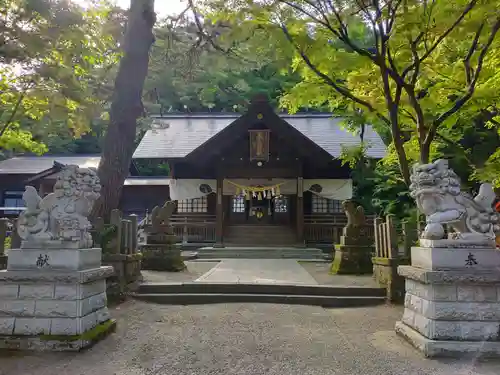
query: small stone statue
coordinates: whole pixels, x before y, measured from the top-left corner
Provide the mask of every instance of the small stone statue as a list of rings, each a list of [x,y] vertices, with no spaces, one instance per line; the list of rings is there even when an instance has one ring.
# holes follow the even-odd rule
[[[32,246],[41,246],[49,242],[74,242],[78,248],[92,247],[92,240],[90,232],[91,226],[88,217],[94,203],[99,196],[100,184],[96,171],[89,168],[80,168],[74,165],[64,166],[54,186],[54,192],[41,199],[33,186],[27,186],[23,198],[27,208],[20,216],[18,222],[18,232],[22,240]]]
[[[366,221],[364,210],[362,206],[356,206],[356,203],[352,200],[347,200],[342,203],[342,206],[348,219],[347,225],[343,229],[343,236],[352,238],[361,236],[365,227]]]
[[[424,247],[422,240],[443,240],[448,241],[449,246],[455,246],[461,242],[469,245],[486,246],[494,245],[496,233],[500,233],[500,215],[494,211],[493,206],[495,195],[491,184],[481,184],[478,195],[474,198],[460,189],[460,180],[454,171],[448,167],[448,160],[438,160],[433,163],[422,165],[414,165],[410,188],[411,196],[415,198],[418,208],[426,217],[426,226],[421,236],[421,243]],[[448,225],[455,231],[449,234],[448,239],[444,239],[445,233],[444,225]]]
[[[52,237],[48,230],[49,228],[49,215],[48,211],[42,208],[41,205],[42,200],[33,186],[27,186],[22,197],[27,209],[19,215],[18,224],[18,234],[22,239],[30,241],[44,241],[52,239]]]
[[[151,220],[152,224],[151,229],[152,233],[160,233],[165,230],[168,233],[172,232],[172,227],[170,223],[170,219],[176,208],[176,203],[172,201],[168,201],[161,207],[156,206],[152,211],[151,216]]]

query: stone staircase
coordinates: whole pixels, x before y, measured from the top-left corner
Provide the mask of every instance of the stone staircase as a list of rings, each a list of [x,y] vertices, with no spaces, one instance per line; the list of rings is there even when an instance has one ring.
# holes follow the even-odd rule
[[[290,227],[278,225],[233,225],[225,228],[224,242],[226,246],[251,246],[255,247],[266,246],[266,247],[273,246],[288,247],[296,245],[296,236]]]
[[[180,305],[199,304],[230,303],[265,303],[309,305],[327,307],[363,307],[377,305],[385,303],[385,290],[381,288],[333,286],[319,285],[302,285],[219,283],[189,282],[187,283],[153,284],[142,284],[132,296],[137,299],[160,304]]]

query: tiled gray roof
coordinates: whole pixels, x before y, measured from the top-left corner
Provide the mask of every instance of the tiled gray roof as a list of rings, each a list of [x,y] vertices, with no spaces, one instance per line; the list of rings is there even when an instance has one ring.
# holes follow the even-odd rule
[[[0,162],[0,174],[37,174],[53,167],[55,161],[65,164],[77,165],[81,167],[92,167],[97,168],[100,160],[100,155],[64,156],[51,155],[49,156],[22,156],[9,159]]]
[[[133,157],[137,159],[148,158],[182,158],[201,145],[225,128],[238,118],[238,114],[223,115],[219,114],[207,114],[203,115],[174,115],[154,119],[152,129],[147,131],[136,150]],[[343,146],[351,146],[359,144],[360,140],[359,136],[352,134],[341,128],[341,119],[334,118],[327,114],[301,114],[299,115],[279,115],[286,121],[334,157],[339,157]],[[381,158],[385,156],[386,148],[381,137],[368,125],[365,132],[365,140],[369,146],[367,153],[370,158]]]

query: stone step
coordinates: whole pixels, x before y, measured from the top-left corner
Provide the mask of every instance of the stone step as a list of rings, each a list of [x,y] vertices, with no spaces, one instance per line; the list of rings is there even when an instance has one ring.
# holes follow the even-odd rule
[[[283,258],[292,259],[324,259],[324,254],[320,249],[310,248],[278,247],[246,247],[242,246],[240,247],[208,248],[200,248],[198,251],[198,259],[216,259],[233,258],[256,259],[279,259]]]
[[[298,295],[274,294],[217,294],[193,293],[177,294],[131,294],[134,298],[145,301],[160,304],[180,305],[203,304],[232,303],[260,303],[287,304],[306,305],[328,307],[362,307],[378,305],[385,303],[385,297],[345,296]]]
[[[197,258],[201,260],[208,259],[272,259],[294,259],[303,260],[311,259],[324,260],[324,255],[308,254],[280,253],[276,252],[270,252],[265,254],[259,253],[222,253],[224,254],[213,252],[215,253],[199,253]]]
[[[141,284],[136,291],[137,294],[257,294],[262,295],[266,294],[277,295],[297,295],[320,296],[355,297],[383,297],[387,294],[384,288],[345,286],[317,285],[285,284],[237,283],[217,283],[195,282],[188,282],[186,283],[155,283]]]

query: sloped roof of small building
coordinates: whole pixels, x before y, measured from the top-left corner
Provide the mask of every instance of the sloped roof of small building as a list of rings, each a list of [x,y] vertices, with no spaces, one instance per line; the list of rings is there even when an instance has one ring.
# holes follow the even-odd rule
[[[57,155],[35,156],[22,156],[10,158],[0,162],[0,174],[37,174],[45,171],[53,167],[55,162],[67,165],[77,165],[80,167],[89,168],[97,168],[100,161],[100,155],[94,155]]]
[[[133,159],[160,158],[182,158],[203,144],[239,118],[241,114],[204,114],[172,115],[154,118],[152,129],[147,131],[136,150]],[[342,119],[335,118],[330,114],[307,114],[287,115],[283,114],[279,116],[335,158],[341,156],[342,146],[354,146],[360,144],[360,137],[342,128],[341,123]],[[379,135],[373,130],[371,126],[367,126],[365,132],[365,141],[368,145],[367,156],[373,158],[383,158],[386,153],[386,147]]]

